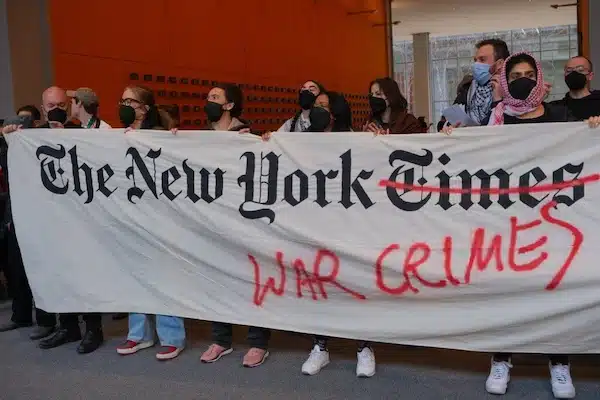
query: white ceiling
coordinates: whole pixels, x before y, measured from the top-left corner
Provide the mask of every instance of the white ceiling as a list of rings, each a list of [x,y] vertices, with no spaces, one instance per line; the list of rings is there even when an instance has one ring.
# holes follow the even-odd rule
[[[556,4],[564,4],[575,3],[577,0],[392,0],[392,21],[402,21],[393,27],[394,37],[398,40],[409,39],[413,33],[429,32],[433,36],[440,36],[489,32],[514,29],[531,28],[573,24],[577,24],[577,8],[573,6],[554,9],[549,6]]]

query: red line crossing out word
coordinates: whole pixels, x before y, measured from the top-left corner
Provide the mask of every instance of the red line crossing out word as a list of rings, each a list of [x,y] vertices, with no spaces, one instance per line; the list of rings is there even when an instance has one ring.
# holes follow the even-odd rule
[[[566,182],[538,185],[531,187],[490,188],[472,188],[468,189],[458,188],[446,188],[430,186],[421,186],[411,185],[384,179],[380,180],[379,187],[389,187],[401,190],[429,193],[464,194],[486,194],[493,195],[510,194],[533,193],[546,193],[586,184],[600,181],[600,174],[592,174],[581,178]]]

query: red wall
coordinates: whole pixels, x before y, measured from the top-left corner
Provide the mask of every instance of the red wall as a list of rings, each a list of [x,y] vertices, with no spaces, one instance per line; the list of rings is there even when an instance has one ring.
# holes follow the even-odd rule
[[[191,97],[208,93],[213,80],[266,86],[255,90],[244,87],[244,94],[257,99],[246,103],[244,117],[254,121],[254,126],[260,129],[273,129],[297,109],[295,104],[281,103],[282,98],[296,99],[296,93],[286,93],[287,87],[295,90],[307,79],[317,79],[329,88],[349,94],[357,122],[365,118],[366,103],[354,95],[366,95],[369,80],[388,74],[385,26],[373,26],[385,22],[384,0],[105,0],[50,0],[50,17],[55,83],[70,90],[84,85],[93,88],[101,99],[102,117],[117,126],[117,103],[125,86],[134,82],[129,75],[137,72],[141,83],[168,95],[157,97],[158,103],[190,105],[191,111],[181,114],[181,121],[188,120],[194,128],[194,122],[205,118],[202,112],[193,112],[193,106],[203,106],[203,100]],[[347,12],[364,10],[378,7],[376,14],[348,16]],[[177,84],[168,84],[168,77],[177,77]],[[166,76],[167,83],[157,82],[157,76]],[[152,82],[144,82],[144,75],[151,75]],[[192,79],[198,79],[201,85],[192,85]],[[181,84],[181,78],[188,78],[188,84]]]

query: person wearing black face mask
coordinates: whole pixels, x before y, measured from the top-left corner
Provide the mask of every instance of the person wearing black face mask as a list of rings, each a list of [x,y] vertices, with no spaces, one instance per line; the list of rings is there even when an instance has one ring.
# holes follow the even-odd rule
[[[38,126],[38,128],[80,128],[80,124],[76,124],[69,120],[68,105],[68,98],[65,90],[58,87],[51,87],[45,90],[42,96],[43,103],[42,108],[43,115],[47,122],[44,124]]]
[[[543,72],[539,63],[529,53],[518,53],[508,58],[502,68],[500,82],[503,100],[495,107],[490,118],[489,125],[495,125],[529,123],[543,123],[576,121],[564,104],[556,104],[552,105],[543,101],[547,93],[543,79]]]
[[[239,86],[232,84],[222,84],[216,86],[210,90],[204,110],[207,116],[210,130],[225,131],[237,131],[241,133],[246,133],[250,132],[250,127],[248,123],[240,118],[243,110],[243,95]]]
[[[401,93],[397,83],[392,78],[381,78],[370,83],[369,88],[369,102],[371,110],[371,116],[362,129],[366,132],[371,132],[377,135],[382,134],[404,134],[421,133],[422,130],[416,117],[407,111],[408,103]]]
[[[243,93],[237,85],[231,84],[220,84],[210,90],[204,110],[210,123],[209,130],[222,131],[235,131],[241,133],[250,133],[250,125],[241,119],[243,108]],[[201,362],[210,364],[233,352],[232,343],[233,325],[228,323],[212,322],[212,343],[200,358]],[[257,327],[249,327],[247,338],[250,348],[243,358],[243,366],[250,368],[257,367],[263,364],[269,355],[268,346],[271,333],[269,329]]]
[[[299,92],[299,99],[298,99],[301,110],[292,118],[287,120],[278,130],[278,132],[305,132],[309,130],[310,124],[310,112],[317,98],[320,94],[325,92],[325,88],[319,83],[313,80],[309,80],[303,84]]]
[[[8,244],[8,261],[13,288],[13,314],[9,323],[0,327],[0,332],[16,329],[32,325],[32,317],[31,312],[33,305],[33,297],[23,263],[15,232],[14,222],[12,218],[10,195],[10,188],[5,208],[4,217],[2,224]],[[80,128],[80,126],[68,121],[67,116],[68,101],[66,93],[61,87],[50,87],[43,92],[42,99],[42,107],[43,115],[48,122],[42,125],[37,126],[37,128]],[[33,340],[43,339],[56,331],[56,316],[36,308],[36,321],[38,326],[31,332],[30,337]],[[81,335],[77,326],[77,332],[71,329],[65,337],[71,341],[79,340]],[[8,135],[22,127],[15,125],[7,125],[2,128],[2,135]],[[5,174],[8,174],[8,167],[6,163],[6,159],[2,156],[0,163]]]
[[[579,56],[570,59],[565,66],[564,70],[565,76],[565,82],[570,90],[563,99],[549,103],[554,106],[566,106],[573,117],[577,120],[582,121],[594,116],[600,114],[600,91],[594,91],[590,90],[591,82],[594,76],[593,65],[591,61],[585,57]]]

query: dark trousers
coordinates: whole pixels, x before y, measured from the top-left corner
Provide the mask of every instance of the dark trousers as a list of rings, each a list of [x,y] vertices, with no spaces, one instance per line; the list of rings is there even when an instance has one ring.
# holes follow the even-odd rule
[[[215,343],[225,348],[231,348],[232,344],[233,326],[229,324],[217,322],[212,322],[212,336],[214,343]],[[265,350],[268,348],[268,343],[272,332],[269,329],[256,327],[249,327],[248,330],[247,341],[250,346]]]
[[[61,329],[65,329],[71,331],[79,331],[79,315],[82,315],[84,321],[86,325],[86,331],[100,331],[102,328],[101,319],[102,313],[86,313],[82,314],[74,313],[64,313],[59,315],[59,321]]]
[[[327,350],[327,345],[329,338],[325,336],[315,335],[314,338],[314,344],[319,346],[321,350]],[[358,346],[358,352],[362,351],[365,347],[370,347],[370,343],[366,341],[359,341]]]
[[[7,266],[9,273],[7,279],[10,289],[9,290],[13,298],[12,305],[13,314],[11,319],[13,322],[27,324],[32,322],[32,318],[33,298],[21,256],[20,250],[14,230],[6,232],[6,241]],[[53,327],[57,324],[55,315],[36,308],[36,321],[39,326],[46,327]]]
[[[569,359],[567,355],[563,355],[553,354],[552,355],[548,355],[549,360],[552,365],[562,364],[563,365],[568,365],[569,363]],[[493,357],[494,361],[508,361],[512,357],[512,353],[496,353]]]

